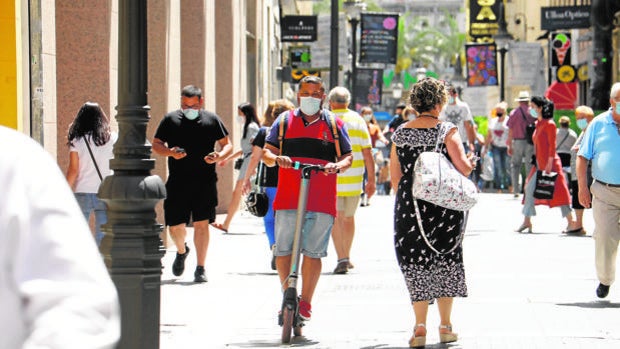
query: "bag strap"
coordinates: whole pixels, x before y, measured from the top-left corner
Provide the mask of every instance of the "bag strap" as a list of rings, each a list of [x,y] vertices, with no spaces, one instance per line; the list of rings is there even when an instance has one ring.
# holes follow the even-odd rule
[[[101,181],[103,180],[102,176],[97,163],[95,159],[89,144],[88,138],[87,140],[86,137],[83,137],[84,140],[88,149],[91,159],[92,160],[94,164],[98,175]]]
[[[561,145],[562,145],[569,135],[568,130],[566,134],[564,137],[561,142],[557,145],[556,150],[557,151]]]
[[[282,113],[280,116],[279,124],[279,128],[278,139],[280,145],[279,149],[280,151],[280,155],[282,155],[283,143],[285,132],[288,125],[287,124],[287,114],[289,113]],[[293,110],[289,110],[291,111],[289,112],[292,118],[293,116]]]
[[[439,147],[440,149],[440,145],[445,138],[444,129],[444,123],[441,122],[437,125],[439,125],[438,136],[437,134],[437,139],[434,151],[436,152],[440,152]]]
[[[261,161],[260,161],[258,166],[258,170],[257,174],[255,178],[255,184],[259,189],[260,192],[264,191],[264,189],[262,185],[264,172],[264,163]]]
[[[436,253],[442,255],[448,254],[453,252],[457,247],[461,245],[464,235],[468,218],[468,212],[464,212],[463,223],[461,231],[455,244],[449,251],[443,253],[437,250],[430,242],[427,237],[423,228],[421,217],[418,205],[416,198],[413,198],[415,212],[418,225],[419,229],[424,241],[431,250]]]
[[[331,127],[332,133],[334,140],[336,151],[337,159],[341,158],[341,153],[339,137],[337,126],[335,118],[330,115],[330,113],[326,113],[325,115],[328,120],[329,118],[329,123]]]

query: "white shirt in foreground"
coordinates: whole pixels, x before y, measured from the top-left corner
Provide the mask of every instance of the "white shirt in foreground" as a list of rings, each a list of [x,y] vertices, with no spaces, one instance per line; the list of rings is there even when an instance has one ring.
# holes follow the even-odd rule
[[[35,141],[20,133],[0,126],[0,182],[3,186],[0,202],[0,310],[0,348],[22,348],[26,349],[43,348],[65,349],[78,348],[114,348],[120,336],[120,321],[118,296],[87,225],[71,191],[56,162]]]

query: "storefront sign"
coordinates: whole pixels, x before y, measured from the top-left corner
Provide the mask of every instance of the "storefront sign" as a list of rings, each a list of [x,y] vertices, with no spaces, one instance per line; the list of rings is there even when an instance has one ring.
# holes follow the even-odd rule
[[[590,27],[590,6],[568,6],[564,7],[541,7],[541,30],[573,29],[588,28]]]
[[[281,18],[281,42],[311,42],[317,40],[317,16],[286,16]]]
[[[485,41],[485,38],[490,38],[497,33],[498,27],[498,18],[500,2],[499,0],[469,0],[470,6],[469,14],[470,12],[469,27],[469,35],[475,42]]]

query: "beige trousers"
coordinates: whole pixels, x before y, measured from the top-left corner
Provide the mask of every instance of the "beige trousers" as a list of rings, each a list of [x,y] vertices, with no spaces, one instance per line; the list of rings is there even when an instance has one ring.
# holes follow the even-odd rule
[[[607,187],[595,181],[590,188],[593,196],[592,209],[595,226],[593,237],[595,240],[595,263],[597,275],[600,282],[605,285],[611,285],[615,279],[617,250],[620,239],[620,188]]]

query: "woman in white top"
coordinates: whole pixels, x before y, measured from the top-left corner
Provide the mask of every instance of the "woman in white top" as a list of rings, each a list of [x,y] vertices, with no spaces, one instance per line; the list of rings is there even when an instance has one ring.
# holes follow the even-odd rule
[[[240,145],[241,149],[235,152],[219,162],[219,166],[225,166],[227,162],[233,159],[238,158],[242,160],[237,179],[233,191],[232,197],[228,208],[226,217],[223,223],[214,222],[210,225],[228,234],[229,226],[240,205],[244,185],[243,180],[246,172],[248,168],[252,151],[252,143],[260,128],[260,122],[258,119],[255,107],[250,103],[246,102],[238,105],[238,109],[237,122],[243,126],[243,132],[240,141]]]
[[[509,161],[507,151],[508,128],[507,123],[508,118],[506,111],[507,106],[505,102],[502,102],[495,106],[495,113],[496,117],[489,120],[486,142],[487,149],[490,147],[493,156],[494,174],[494,186],[500,193],[503,190],[509,190],[510,182],[510,169],[508,163]]]
[[[110,130],[109,119],[98,104],[93,102],[86,102],[80,109],[69,129],[68,136],[68,144],[70,151],[69,165],[66,177],[69,184],[73,191],[86,220],[88,221],[91,213],[95,213],[95,238],[98,245],[104,237],[100,227],[107,222],[106,204],[97,197],[97,193],[103,178],[111,174],[109,161],[113,156],[113,146],[119,136]]]

